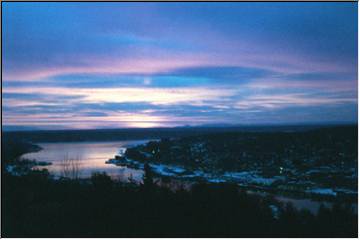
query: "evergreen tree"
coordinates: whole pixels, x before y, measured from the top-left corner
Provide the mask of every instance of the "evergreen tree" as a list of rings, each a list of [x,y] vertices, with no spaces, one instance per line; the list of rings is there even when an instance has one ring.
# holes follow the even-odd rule
[[[144,174],[143,181],[144,187],[148,189],[153,187],[154,183],[153,178],[153,173],[149,164],[147,162],[144,166]]]

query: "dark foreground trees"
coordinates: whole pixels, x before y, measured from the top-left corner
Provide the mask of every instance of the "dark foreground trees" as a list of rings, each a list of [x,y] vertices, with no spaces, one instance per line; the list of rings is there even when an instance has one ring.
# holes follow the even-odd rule
[[[265,199],[241,192],[235,185],[210,185],[200,184],[193,187],[191,191],[179,191],[175,192],[152,185],[150,190],[146,187],[135,187],[112,182],[110,178],[103,174],[97,174],[89,181],[84,181],[64,179],[57,181],[51,179],[46,172],[35,171],[26,176],[18,177],[3,175],[2,210],[2,237],[9,237],[357,237],[357,216],[341,206],[331,210],[323,208],[318,216],[314,216],[307,212],[299,212],[290,206],[280,207],[279,212],[276,216]]]

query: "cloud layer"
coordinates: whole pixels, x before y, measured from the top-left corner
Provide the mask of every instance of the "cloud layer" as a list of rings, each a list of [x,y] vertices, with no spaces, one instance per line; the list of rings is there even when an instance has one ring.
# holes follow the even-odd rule
[[[75,128],[150,127],[213,124],[221,123],[232,124],[357,122],[357,5],[352,3],[31,3],[3,3],[3,125],[28,126],[50,129]]]

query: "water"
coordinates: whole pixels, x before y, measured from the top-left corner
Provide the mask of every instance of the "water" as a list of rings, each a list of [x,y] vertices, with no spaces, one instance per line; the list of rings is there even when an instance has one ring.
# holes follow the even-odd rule
[[[333,205],[333,203],[326,201],[317,201],[309,199],[296,199],[288,197],[280,196],[275,196],[275,199],[283,203],[291,203],[297,210],[306,209],[310,211],[311,213],[316,214],[320,208],[321,205],[325,205],[323,206],[330,209]],[[355,207],[355,206],[356,205],[352,206]]]
[[[91,176],[93,172],[104,172],[116,180],[124,181],[128,182],[131,179],[138,182],[142,179],[143,171],[125,167],[117,166],[110,164],[104,164],[108,159],[112,158],[127,147],[145,143],[150,140],[139,140],[135,141],[98,142],[88,142],[44,143],[37,144],[43,149],[38,152],[24,154],[21,158],[34,159],[38,161],[43,161],[52,163],[52,165],[36,168],[47,168],[52,175],[56,177],[66,176],[71,177],[75,175],[80,178],[87,178]]]
[[[309,211],[313,214],[317,214],[318,210],[319,210],[321,205],[323,205],[327,208],[331,208],[334,204],[331,202],[325,201],[321,201],[304,198],[293,198],[285,196],[272,194],[270,193],[256,191],[248,190],[247,192],[248,194],[252,194],[264,197],[272,196],[271,197],[283,204],[287,204],[289,203],[293,205],[295,209],[300,210],[305,209]],[[353,207],[357,210],[357,206],[354,205]]]
[[[71,178],[72,169],[75,169],[79,178],[89,178],[93,172],[104,172],[116,180],[127,182],[131,181],[139,183],[143,177],[143,170],[139,170],[121,166],[117,166],[113,164],[104,164],[108,159],[112,158],[117,154],[124,152],[127,147],[145,143],[150,140],[139,140],[135,141],[100,142],[50,143],[37,144],[43,149],[41,151],[33,153],[24,154],[22,158],[33,159],[40,161],[51,162],[52,165],[37,168],[47,168],[51,174],[57,177],[65,176],[64,169],[66,165]],[[306,209],[315,214],[317,213],[321,203],[322,203],[327,207],[331,207],[333,203],[308,199],[298,199],[287,197],[274,195],[275,199],[283,203],[292,203],[295,208],[299,209]],[[269,195],[264,192],[260,193],[256,193],[264,196]],[[357,204],[354,204],[355,211],[357,212]],[[177,181],[172,181],[172,183],[181,183]],[[175,166],[167,166],[171,168]]]

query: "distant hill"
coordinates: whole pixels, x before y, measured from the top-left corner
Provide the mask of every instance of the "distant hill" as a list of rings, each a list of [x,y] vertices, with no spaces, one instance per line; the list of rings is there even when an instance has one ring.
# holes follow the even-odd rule
[[[139,128],[117,129],[107,129],[85,130],[33,130],[11,131],[3,131],[2,134],[3,140],[9,139],[19,139],[23,141],[38,142],[67,142],[90,141],[105,141],[128,140],[145,139],[168,138],[173,138],[197,135],[207,133],[232,132],[268,132],[270,131],[281,132],[304,131],[318,128],[331,127],[342,127],[340,126],[318,125],[285,125],[283,126],[243,126],[221,127],[186,127],[164,128]],[[355,127],[358,125],[345,125]]]

